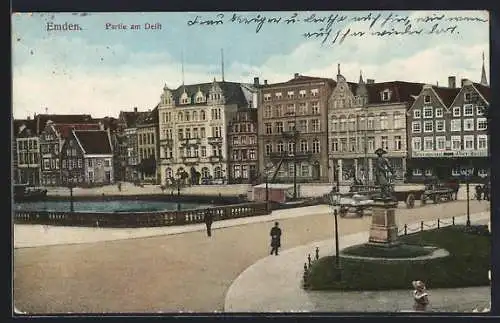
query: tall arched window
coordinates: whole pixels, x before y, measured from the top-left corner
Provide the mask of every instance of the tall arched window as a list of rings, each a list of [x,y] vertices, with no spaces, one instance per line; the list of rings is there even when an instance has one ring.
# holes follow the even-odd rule
[[[201,171],[202,178],[209,178],[210,176],[210,172],[208,168],[207,167],[203,167]]]
[[[217,166],[216,168],[215,166],[214,173],[214,178],[222,178],[222,174],[221,167]]]
[[[206,121],[206,114],[204,110],[201,110],[200,113],[200,120],[204,121],[205,119]]]

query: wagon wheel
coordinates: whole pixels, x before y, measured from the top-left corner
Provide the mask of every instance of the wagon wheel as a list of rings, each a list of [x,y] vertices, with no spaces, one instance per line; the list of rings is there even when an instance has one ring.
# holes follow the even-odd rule
[[[347,209],[345,207],[341,207],[340,210],[339,214],[341,218],[342,217],[345,217],[347,213]]]
[[[363,217],[364,213],[363,209],[361,208],[360,208],[356,210],[356,214],[360,217]]]
[[[406,199],[406,204],[407,208],[413,208],[415,204],[415,199],[414,194],[410,193],[410,195],[409,193]]]
[[[441,197],[437,194],[434,194],[433,199],[433,201],[435,204],[439,203],[439,197]]]
[[[422,195],[421,198],[421,204],[424,205],[426,204],[426,199],[427,199],[426,195]]]

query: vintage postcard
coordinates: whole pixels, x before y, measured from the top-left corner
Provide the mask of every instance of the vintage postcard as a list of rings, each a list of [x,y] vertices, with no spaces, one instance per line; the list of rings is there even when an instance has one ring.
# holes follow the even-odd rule
[[[490,312],[491,268],[489,129],[490,79],[489,13],[485,11],[267,11],[255,12],[12,13],[13,105],[12,109],[13,261],[13,307],[15,315],[168,313],[307,312]]]

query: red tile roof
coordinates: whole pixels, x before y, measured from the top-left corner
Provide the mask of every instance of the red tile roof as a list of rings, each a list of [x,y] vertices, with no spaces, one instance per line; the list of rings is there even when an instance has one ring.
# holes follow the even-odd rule
[[[77,130],[100,130],[100,125],[98,124],[54,124],[54,127],[56,130],[61,136],[61,138],[67,138],[70,134],[72,129]]]
[[[460,88],[456,88],[440,87],[434,86],[432,87],[437,94],[443,102],[446,108],[449,108],[459,93],[461,89]]]
[[[414,100],[412,95],[416,96],[420,94],[422,87],[425,84],[419,83],[408,82],[400,81],[393,81],[389,82],[385,82],[369,84],[365,84],[368,91],[368,103],[371,104],[397,103],[400,102],[408,102],[411,104]],[[389,101],[383,101],[380,93],[387,89],[393,92]]]
[[[101,130],[75,130],[74,133],[76,138],[81,145],[86,155],[87,154],[112,154],[112,150],[111,145],[107,131]]]
[[[479,83],[473,83],[474,86],[487,101],[490,102],[490,88],[489,86],[485,86]]]
[[[41,115],[36,115],[34,119],[36,120],[37,124],[37,129],[36,129],[38,136],[45,128],[46,124],[49,120],[55,123],[67,123],[65,124],[73,123],[71,124],[78,123],[97,123],[97,121],[93,121],[91,115],[83,114],[66,115],[56,114],[39,114]]]

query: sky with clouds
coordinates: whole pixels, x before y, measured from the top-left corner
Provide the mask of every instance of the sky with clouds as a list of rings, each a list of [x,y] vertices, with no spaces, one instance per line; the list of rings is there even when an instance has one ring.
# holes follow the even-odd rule
[[[151,109],[158,103],[164,84],[174,89],[182,84],[182,62],[184,62],[184,83],[189,84],[221,80],[221,48],[224,52],[225,81],[252,83],[254,76],[271,83],[285,81],[293,77],[293,73],[334,78],[337,73],[337,64],[341,64],[341,73],[350,81],[357,81],[361,70],[364,77],[382,81],[402,80],[445,85],[450,75],[479,82],[483,51],[489,80],[489,25],[487,11],[365,12],[321,12],[272,12],[94,13],[25,13],[12,15],[13,111],[14,118],[24,118],[35,113],[89,113],[96,117],[117,116],[121,110],[132,110],[134,106],[142,110]],[[47,26],[61,25],[65,23],[79,24],[81,31],[59,31],[47,30]],[[106,24],[127,26],[127,30],[106,28]],[[161,24],[161,29],[145,28]],[[141,29],[131,29],[131,25],[139,25]]]

